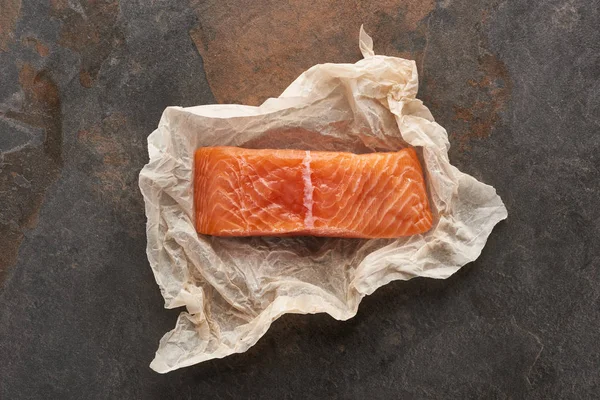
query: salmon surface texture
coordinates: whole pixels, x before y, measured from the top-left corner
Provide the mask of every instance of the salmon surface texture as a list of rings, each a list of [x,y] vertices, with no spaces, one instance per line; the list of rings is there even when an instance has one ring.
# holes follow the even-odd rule
[[[432,227],[432,221],[422,169],[415,151],[410,147],[397,152],[361,154],[295,150],[257,150],[232,147],[203,147],[195,152],[194,201],[195,205],[196,229],[199,233],[218,236],[274,236],[303,235],[362,238],[391,238],[424,233]]]

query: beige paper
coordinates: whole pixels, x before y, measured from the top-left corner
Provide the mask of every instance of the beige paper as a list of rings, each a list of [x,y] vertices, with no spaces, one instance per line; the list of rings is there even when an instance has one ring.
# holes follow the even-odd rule
[[[140,187],[145,200],[147,219],[147,256],[168,308],[187,307],[180,315],[175,328],[162,338],[151,368],[163,373],[211,359],[245,351],[262,337],[275,319],[286,313],[327,313],[341,321],[355,316],[361,299],[392,280],[406,280],[419,276],[444,279],[478,257],[494,225],[507,217],[506,208],[494,189],[461,172],[449,163],[447,133],[433,118],[428,109],[416,97],[418,85],[417,69],[414,61],[374,54],[372,39],[361,29],[359,43],[364,59],[354,64],[323,64],[312,67],[295,80],[280,97],[270,99],[258,107],[235,105],[214,105],[185,108],[170,107],[165,110],[158,127],[148,138],[150,160],[140,173]],[[305,237],[269,237],[223,238],[198,235],[194,229],[192,179],[194,151],[200,146],[226,145],[253,148],[294,148],[312,150],[350,151],[357,153],[395,150],[408,145],[417,147],[421,153],[435,217],[434,226],[428,233],[399,239],[377,239],[373,240]]]

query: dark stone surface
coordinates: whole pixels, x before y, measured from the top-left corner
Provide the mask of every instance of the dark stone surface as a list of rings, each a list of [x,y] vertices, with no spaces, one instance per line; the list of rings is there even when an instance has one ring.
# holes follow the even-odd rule
[[[600,398],[600,29],[600,2],[579,0],[509,1],[489,0],[391,1],[204,1],[194,0],[134,1],[0,0],[0,399],[211,398]],[[421,97],[450,134],[452,160],[459,168],[496,187],[508,207],[509,219],[497,226],[480,258],[446,281],[422,280],[392,283],[364,300],[355,319],[341,323],[325,315],[283,316],[249,352],[163,375],[154,374],[148,367],[161,335],[173,327],[178,311],[165,311],[145,255],[145,219],[136,176],[147,159],[146,140],[166,106],[208,104],[217,101],[256,104],[279,93],[296,75],[317,62],[353,62],[358,59],[357,34],[361,21],[374,36],[376,52],[416,58],[421,74]]]

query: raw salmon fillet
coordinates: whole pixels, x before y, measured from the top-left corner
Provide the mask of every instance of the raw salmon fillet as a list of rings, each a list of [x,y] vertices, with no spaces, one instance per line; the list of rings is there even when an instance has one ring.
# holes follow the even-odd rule
[[[358,155],[350,153],[291,150],[257,150],[232,147],[203,147],[195,152],[194,194],[196,229],[199,233],[218,236],[250,236],[265,235],[272,236],[305,235],[362,238],[392,238],[422,233],[431,229],[432,221],[422,169],[415,151],[411,148],[391,153],[375,153]]]

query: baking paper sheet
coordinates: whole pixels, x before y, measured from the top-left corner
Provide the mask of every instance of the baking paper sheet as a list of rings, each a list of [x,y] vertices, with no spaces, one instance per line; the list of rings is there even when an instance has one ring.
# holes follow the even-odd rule
[[[354,64],[323,64],[312,67],[300,76],[277,98],[270,99],[258,107],[235,105],[212,105],[186,108],[170,107],[165,110],[158,127],[148,138],[149,162],[140,173],[140,187],[144,197],[147,219],[147,255],[167,308],[185,307],[174,329],[162,337],[151,368],[163,373],[211,359],[245,351],[263,336],[274,320],[286,313],[327,313],[341,321],[355,316],[361,299],[392,280],[406,280],[419,276],[442,279],[449,277],[462,266],[478,257],[494,225],[507,216],[506,208],[494,189],[461,172],[449,163],[447,133],[433,118],[428,109],[416,98],[418,86],[417,68],[414,61],[374,54],[372,39],[361,29],[359,43],[364,58]],[[434,227],[425,234],[398,239],[377,239],[373,240],[305,237],[268,237],[224,238],[199,235],[194,228],[192,173],[194,152],[198,147],[224,145],[252,148],[289,148],[356,152],[393,151],[409,145],[417,147],[422,159],[435,218]]]

